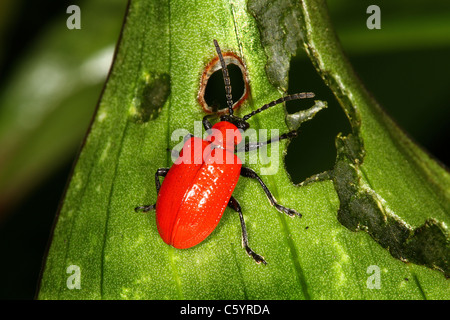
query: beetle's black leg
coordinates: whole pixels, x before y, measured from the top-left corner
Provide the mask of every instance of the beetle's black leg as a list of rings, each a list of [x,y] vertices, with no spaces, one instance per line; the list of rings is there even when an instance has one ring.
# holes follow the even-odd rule
[[[172,160],[175,161],[174,159],[177,159],[179,157],[180,151],[175,150],[177,149],[166,148],[166,151],[170,152]],[[194,137],[194,135],[190,133],[188,133],[183,139],[183,144],[185,144],[190,138]]]
[[[266,264],[266,262],[263,257],[257,254],[249,247],[248,242],[248,236],[246,228],[245,223],[240,205],[237,200],[233,197],[231,197],[228,203],[228,207],[229,207],[237,212],[238,212],[241,224],[242,232],[242,242],[245,249],[248,255],[252,257],[255,261],[255,262],[259,264],[260,263]]]
[[[155,209],[156,204],[151,205],[139,206],[135,208],[135,212],[141,211],[143,212],[147,212],[152,210]]]
[[[242,167],[241,170],[240,174],[241,176],[255,179],[259,182],[267,196],[271,204],[271,205],[275,206],[277,210],[278,210],[290,216],[298,215],[296,216],[302,217],[302,215],[295,210],[293,209],[287,208],[283,206],[278,204],[275,200],[273,196],[259,176],[257,175],[255,171],[251,169],[246,167]]]
[[[297,131],[294,130],[283,134],[278,137],[273,138],[267,141],[261,142],[252,143],[250,142],[247,143],[242,147],[236,150],[236,152],[239,152],[243,150],[247,152],[247,151],[251,151],[267,145],[271,143],[286,139],[292,138],[297,136]]]
[[[156,171],[155,176],[155,183],[157,194],[159,194],[159,192],[161,185],[159,179],[160,176],[165,177],[167,174],[169,170],[169,168],[160,168]],[[139,206],[135,208],[136,213],[137,212],[141,210],[144,212],[147,212],[151,210],[155,209],[156,204],[152,204],[154,205],[149,205]]]
[[[180,151],[178,151],[174,149],[167,148],[166,150],[169,152],[170,152],[172,160],[173,159],[177,159],[179,157]]]
[[[212,125],[210,121],[209,122],[209,118],[216,116],[214,115],[207,115],[203,117],[202,123],[205,130],[206,131],[210,130],[212,127]]]
[[[185,143],[191,138],[195,136],[191,133],[189,133],[183,138],[183,142]]]
[[[157,194],[159,194],[159,192],[161,185],[159,179],[160,176],[165,177],[167,174],[169,170],[169,168],[159,168],[155,174],[155,183]]]

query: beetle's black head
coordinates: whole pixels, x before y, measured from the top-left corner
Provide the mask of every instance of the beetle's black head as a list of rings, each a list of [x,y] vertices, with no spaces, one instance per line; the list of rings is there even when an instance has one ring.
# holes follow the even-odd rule
[[[245,131],[250,127],[249,123],[247,122],[243,119],[233,115],[222,115],[220,118],[221,121],[226,121],[231,123],[235,125],[237,128],[242,130]]]

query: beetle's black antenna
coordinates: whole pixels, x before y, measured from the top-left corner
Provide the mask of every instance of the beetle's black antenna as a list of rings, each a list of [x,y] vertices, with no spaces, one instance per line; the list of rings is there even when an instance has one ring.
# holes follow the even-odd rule
[[[225,86],[226,96],[229,113],[229,115],[233,115],[233,103],[231,91],[231,87],[230,80],[227,67],[219,46],[218,42],[214,39],[214,44],[220,60],[222,69]]]
[[[251,112],[243,117],[242,119],[245,121],[256,114],[257,114],[269,108],[286,101],[302,99],[308,98],[312,98],[315,96],[314,93],[308,92],[304,93],[299,93],[286,96],[280,98],[276,100],[264,105],[260,108]]]

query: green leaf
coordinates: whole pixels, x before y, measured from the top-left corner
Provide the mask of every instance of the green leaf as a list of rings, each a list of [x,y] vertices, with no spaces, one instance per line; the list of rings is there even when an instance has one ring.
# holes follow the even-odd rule
[[[113,66],[94,120],[76,165],[58,217],[40,285],[39,299],[422,299],[448,299],[448,252],[449,174],[410,141],[383,113],[354,75],[350,66],[343,57],[322,1],[305,1],[295,4],[289,1],[248,2],[236,1],[197,2],[195,6],[176,1],[135,1],[130,2],[126,22]],[[154,174],[158,168],[171,166],[170,151],[182,140],[182,136],[171,138],[174,131],[181,128],[196,134],[195,121],[200,121],[204,114],[197,100],[201,75],[207,63],[216,56],[212,40],[216,38],[224,51],[233,51],[245,61],[251,87],[251,98],[240,109],[239,114],[245,114],[279,97],[287,82],[288,61],[298,45],[304,45],[317,69],[340,102],[352,125],[352,135],[336,137],[338,156],[333,170],[311,178],[300,186],[293,185],[283,166],[283,151],[273,158],[281,164],[271,171],[260,161],[249,165],[258,172],[265,171],[275,174],[261,176],[279,202],[302,213],[302,219],[288,217],[271,208],[259,183],[241,178],[233,194],[241,203],[252,249],[266,258],[267,265],[257,265],[241,247],[241,233],[238,215],[227,208],[217,228],[204,242],[190,249],[179,250],[166,245],[159,236],[153,213],[134,213],[134,206],[155,203]],[[250,127],[288,131],[283,110],[280,105],[250,119]],[[279,28],[294,21],[299,23],[280,38]],[[69,288],[76,275],[80,280],[80,289]],[[79,266],[79,275],[66,272],[71,265]],[[380,288],[371,288],[372,280],[379,275]],[[281,141],[280,150],[286,149],[286,141]]]

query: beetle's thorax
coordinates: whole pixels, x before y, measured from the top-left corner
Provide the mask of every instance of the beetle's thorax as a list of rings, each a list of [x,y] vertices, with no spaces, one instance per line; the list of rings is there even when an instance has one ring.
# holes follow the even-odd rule
[[[234,150],[234,147],[242,141],[242,136],[240,131],[235,125],[230,122],[226,121],[220,121],[212,126],[211,133],[207,136],[206,140],[212,143],[220,148],[223,148],[229,150]]]

